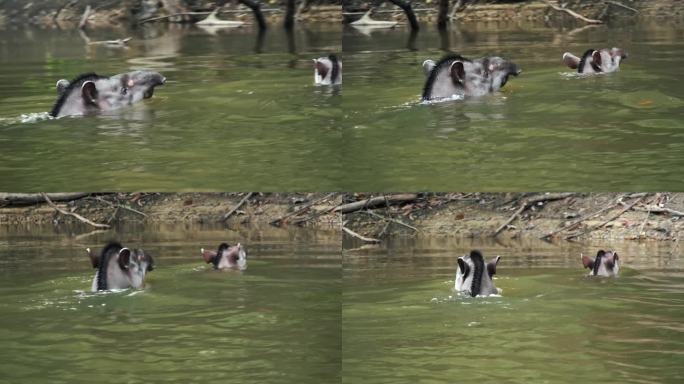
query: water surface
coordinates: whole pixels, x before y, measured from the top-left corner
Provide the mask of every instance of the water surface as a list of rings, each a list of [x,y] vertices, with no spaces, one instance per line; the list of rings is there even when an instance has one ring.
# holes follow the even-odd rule
[[[277,383],[290,382],[313,383],[340,381],[340,300],[341,278],[338,234],[326,231],[245,230],[231,231],[221,228],[186,226],[125,226],[113,231],[83,236],[83,228],[48,228],[42,227],[0,228],[0,383],[68,383],[121,381],[131,383],[165,382],[172,383],[204,382],[213,383]],[[89,292],[93,274],[84,247],[99,248],[110,238],[118,238],[126,245],[142,247],[154,257],[157,268],[147,276],[145,290],[94,294]],[[248,269],[242,273],[212,271],[200,258],[199,247],[214,248],[222,241],[243,242],[248,251]]]
[[[456,239],[425,238],[416,240],[398,240],[385,247],[344,252],[343,322],[343,383],[447,382],[566,383],[590,382],[613,383],[675,383],[683,380],[684,330],[684,252],[670,242],[654,243],[617,242],[548,244],[540,241],[498,243]],[[502,255],[494,284],[504,291],[502,297],[462,298],[452,292],[457,257],[473,248],[481,248],[486,258]],[[622,275],[616,279],[587,278],[579,260],[580,252],[595,254],[598,247],[617,249],[623,263]],[[350,243],[348,249],[359,245]]]

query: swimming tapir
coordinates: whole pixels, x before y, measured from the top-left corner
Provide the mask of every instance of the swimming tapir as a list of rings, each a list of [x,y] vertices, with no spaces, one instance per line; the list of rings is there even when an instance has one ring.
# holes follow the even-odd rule
[[[427,76],[422,95],[422,101],[449,98],[456,96],[482,96],[499,90],[507,83],[509,76],[517,76],[522,72],[517,65],[500,57],[495,56],[472,60],[468,59],[456,54],[450,54],[437,61],[429,60],[423,61],[423,68]]]
[[[586,268],[591,269],[589,276],[594,276],[613,277],[618,275],[619,269],[619,258],[617,252],[609,251],[599,250],[594,260],[587,256],[581,255],[582,265]]]
[[[201,252],[202,256],[206,263],[210,263],[213,264],[214,269],[235,269],[244,270],[247,266],[247,255],[243,246],[239,242],[236,246],[231,246],[226,243],[221,243],[219,246],[217,251],[206,250],[202,247]]]
[[[55,117],[74,115],[83,115],[100,111],[109,111],[131,105],[144,99],[152,97],[156,86],[163,85],[166,80],[162,75],[156,72],[144,70],[138,70],[109,77],[91,73],[82,74],[70,82],[65,79],[58,80],[56,87],[58,94],[58,98],[49,115]]]
[[[495,286],[492,279],[496,272],[496,268],[501,256],[497,256],[487,263],[485,263],[482,253],[477,250],[472,250],[470,254],[458,258],[458,266],[455,281],[454,290],[473,297],[480,295],[484,296],[501,293]]]
[[[104,290],[133,288],[138,289],[143,286],[145,275],[154,269],[154,262],[151,256],[147,254],[141,249],[131,249],[123,247],[117,242],[110,242],[103,249],[99,256],[91,252],[90,248],[86,249],[91,261],[93,268],[97,269],[92,285],[92,292]]]
[[[327,57],[321,57],[313,60],[314,64],[314,83],[317,85],[337,85],[342,84],[342,62],[333,53]]]
[[[608,48],[597,50],[593,49],[589,49],[583,54],[581,58],[576,56],[571,53],[567,52],[563,54],[563,61],[570,69],[577,69],[577,73],[607,73],[619,70],[620,61],[627,59],[627,54],[623,49],[615,48]]]

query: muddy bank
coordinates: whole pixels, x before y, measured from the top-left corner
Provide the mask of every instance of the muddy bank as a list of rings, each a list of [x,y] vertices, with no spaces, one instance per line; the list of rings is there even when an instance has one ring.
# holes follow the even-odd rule
[[[0,194],[0,225],[43,224],[80,224],[96,229],[123,223],[139,222],[147,224],[156,223],[223,223],[228,226],[255,224],[270,224],[278,226],[298,226],[327,228],[340,226],[341,216],[331,210],[341,202],[341,194],[316,193],[117,193],[107,194],[48,194],[51,203],[46,202],[41,195],[20,195]]]
[[[636,240],[643,239],[669,241],[678,241],[684,234],[684,193],[658,193],[640,194],[618,193],[570,193],[566,194],[520,193],[417,193],[402,201],[398,200],[370,208],[361,208],[344,214],[343,219],[345,228],[366,239],[361,241],[371,242],[393,236],[454,236],[474,238],[544,238],[551,241],[560,240],[613,239]],[[345,202],[381,197],[376,194],[345,195]],[[347,232],[350,237],[356,236]]]

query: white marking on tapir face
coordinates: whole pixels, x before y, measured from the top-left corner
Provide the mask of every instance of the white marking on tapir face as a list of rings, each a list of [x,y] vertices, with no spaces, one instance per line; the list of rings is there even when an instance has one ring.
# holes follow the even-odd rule
[[[460,265],[457,267],[457,271],[455,280],[454,291],[470,294],[474,272],[474,264],[471,259],[469,255],[466,256],[460,257],[458,259],[463,261],[469,268],[469,272],[467,276],[465,276],[465,271],[461,270]]]

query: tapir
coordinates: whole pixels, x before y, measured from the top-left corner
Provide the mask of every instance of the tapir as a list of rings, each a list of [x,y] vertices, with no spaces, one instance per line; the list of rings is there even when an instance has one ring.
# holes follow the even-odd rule
[[[443,99],[450,98],[454,96],[481,96],[498,91],[506,84],[510,76],[517,76],[522,72],[517,65],[505,59],[495,56],[472,60],[468,59],[456,54],[449,54],[437,62],[428,59],[423,62],[423,69],[427,77],[423,90],[422,97],[423,101]]]
[[[232,246],[224,242],[219,245],[217,251],[206,250],[201,247],[201,254],[206,263],[211,263],[214,269],[224,270],[227,269],[245,270],[247,266],[247,255],[243,246],[239,243],[236,245]]]
[[[59,80],[56,85],[58,98],[50,113],[51,117],[59,117],[75,115],[84,115],[102,111],[109,111],[132,105],[144,99],[152,98],[156,86],[163,85],[166,81],[165,77],[155,71],[138,70],[113,76],[102,76],[95,73],[86,73],[80,75],[71,81],[64,79]]]
[[[496,272],[496,268],[501,256],[497,256],[487,263],[485,263],[482,253],[477,250],[472,250],[470,254],[457,258],[458,266],[455,281],[454,290],[463,294],[474,297],[479,295],[484,296],[501,293],[496,287],[492,279]]]
[[[592,260],[590,257],[582,255],[581,256],[582,263],[584,267],[590,269],[589,276],[593,276],[614,277],[618,275],[619,271],[619,258],[617,252],[600,250],[597,253],[596,258]]]
[[[103,249],[99,256],[95,254],[88,247],[86,250],[90,258],[93,268],[98,269],[92,283],[92,291],[94,292],[103,290],[124,289],[130,288],[139,289],[144,285],[144,281],[146,274],[154,269],[154,262],[152,257],[141,249],[131,249],[123,247],[119,242],[110,242]]]
[[[618,71],[621,62],[627,58],[627,52],[622,49],[613,47],[615,48],[606,48],[598,50],[593,49],[589,49],[583,54],[581,58],[576,56],[569,52],[564,53],[562,58],[564,63],[571,69],[576,69],[578,73],[583,73],[587,74],[596,73],[606,73]]]
[[[321,57],[313,60],[314,64],[314,81],[315,85],[338,85],[342,84],[342,62],[338,59],[336,55],[332,54],[326,57]]]

